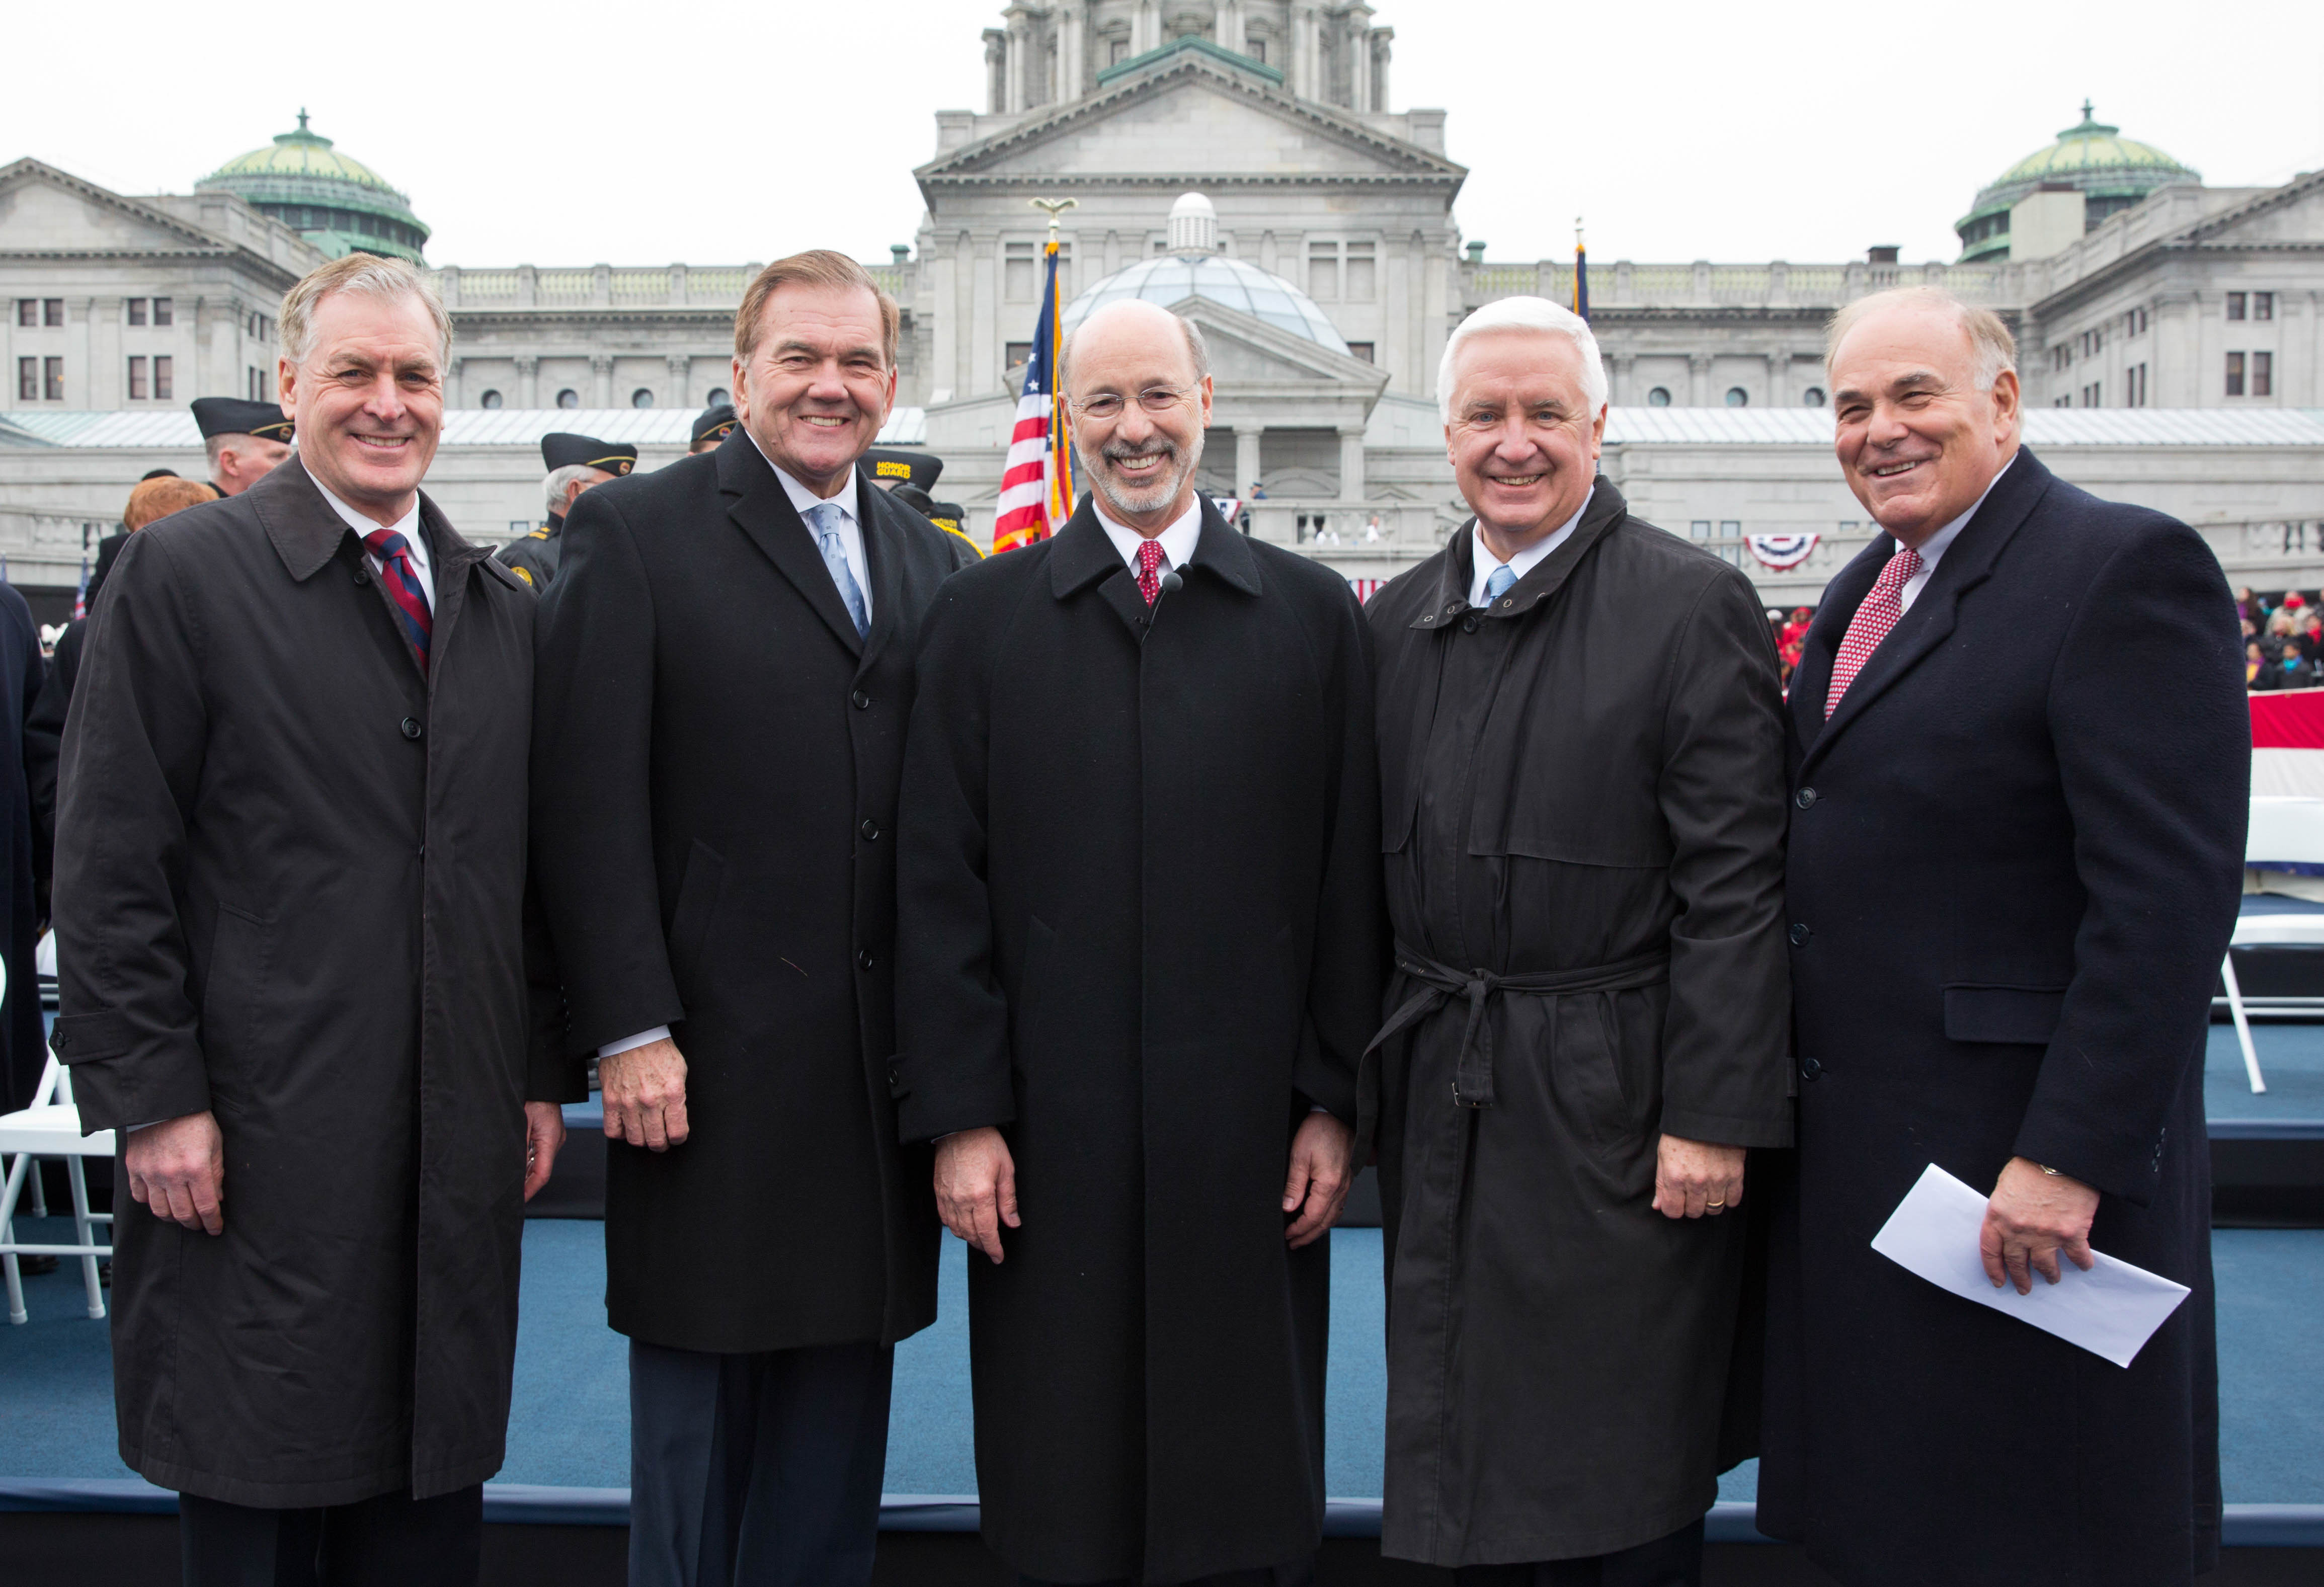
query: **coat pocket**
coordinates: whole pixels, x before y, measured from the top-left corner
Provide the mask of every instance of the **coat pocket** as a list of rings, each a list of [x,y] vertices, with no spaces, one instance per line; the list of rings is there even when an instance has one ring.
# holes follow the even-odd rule
[[[718,911],[726,866],[722,855],[697,839],[691,848],[667,934],[668,954],[673,975],[684,998],[694,983]]]
[[[1943,989],[1945,1036],[1951,1040],[1967,1043],[2046,1046],[2053,1036],[2061,1016],[2067,989],[1973,984],[1950,984]]]
[[[274,966],[275,930],[273,924],[252,913],[220,903],[201,989],[201,1042],[215,1101],[230,1111],[260,1079],[255,1070],[266,1043],[267,1000]]]

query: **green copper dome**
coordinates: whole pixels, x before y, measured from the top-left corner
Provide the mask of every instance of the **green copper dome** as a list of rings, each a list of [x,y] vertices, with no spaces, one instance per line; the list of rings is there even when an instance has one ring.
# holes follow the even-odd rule
[[[1978,194],[1971,212],[1954,225],[1962,243],[1961,263],[2009,257],[2009,208],[2028,195],[2047,187],[2063,184],[2084,193],[2086,227],[2094,228],[2113,215],[2140,203],[2149,193],[2170,183],[2200,181],[2200,174],[2153,146],[2120,136],[2120,128],[2095,121],[2091,102],[2084,101],[2081,122],[2059,133],[2055,142],[2016,162]]]
[[[308,113],[300,111],[298,129],[275,136],[271,145],[234,158],[195,184],[198,190],[229,191],[292,227],[333,257],[359,251],[420,262],[429,231],[410,210],[408,198],[366,166],[333,148],[332,140],[308,130]]]

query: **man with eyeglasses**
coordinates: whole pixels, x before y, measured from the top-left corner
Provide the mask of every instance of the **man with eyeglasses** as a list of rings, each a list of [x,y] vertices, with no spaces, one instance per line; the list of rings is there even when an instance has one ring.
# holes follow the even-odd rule
[[[1196,328],[1151,303],[1130,300],[1098,309],[1067,340],[1063,370],[1077,454],[1094,491],[1056,537],[962,570],[939,591],[925,638],[899,807],[897,1100],[904,1139],[935,1141],[938,1211],[970,1244],[973,1385],[984,1537],[1027,1582],[1305,1582],[1323,1518],[1322,1416],[1331,1229],[1351,1179],[1357,1065],[1376,1019],[1384,964],[1369,646],[1351,587],[1328,569],[1232,531],[1194,484],[1213,401],[1207,355]]]

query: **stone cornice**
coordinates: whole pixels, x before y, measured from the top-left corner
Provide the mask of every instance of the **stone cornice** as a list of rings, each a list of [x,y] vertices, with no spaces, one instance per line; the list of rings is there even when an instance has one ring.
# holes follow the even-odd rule
[[[1257,189],[1352,187],[1403,189],[1417,191],[1443,191],[1449,198],[1458,190],[1466,175],[1429,172],[1197,173],[1177,172],[1139,173],[990,173],[949,174],[922,179],[924,197],[937,191],[955,192],[977,189],[1038,189],[1041,192],[1120,189],[1127,190],[1164,189],[1182,192],[1194,180],[1206,192]]]
[[[2172,240],[2207,244],[2208,239],[2240,223],[2324,193],[2324,171],[2311,171],[2260,196],[2189,227]]]
[[[28,156],[0,169],[0,189],[23,182],[40,181],[183,239],[192,246],[183,249],[32,250],[6,252],[5,258],[96,259],[210,256],[231,258],[289,288],[300,275],[245,245],[186,222],[166,211],[124,197]]]

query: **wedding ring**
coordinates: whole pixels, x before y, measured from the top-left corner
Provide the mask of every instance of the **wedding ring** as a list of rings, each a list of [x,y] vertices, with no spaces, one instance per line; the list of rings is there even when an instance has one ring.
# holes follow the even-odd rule
[[[1707,1209],[1723,1209],[1727,1204],[1724,1200],[1706,1202]]]

